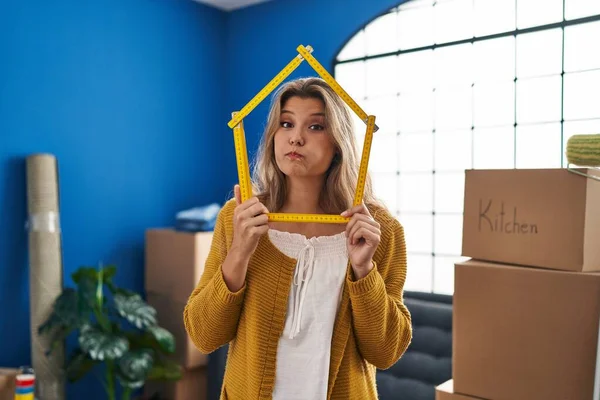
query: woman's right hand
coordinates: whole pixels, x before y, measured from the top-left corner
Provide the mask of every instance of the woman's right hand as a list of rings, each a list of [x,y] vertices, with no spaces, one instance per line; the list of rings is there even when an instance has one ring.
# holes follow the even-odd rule
[[[239,258],[243,260],[249,260],[256,248],[260,238],[263,234],[267,233],[269,228],[268,223],[267,208],[255,197],[250,198],[242,203],[240,189],[239,185],[235,185],[234,192],[237,205],[234,211],[234,218],[233,216],[234,228],[233,237],[230,252],[236,252]]]

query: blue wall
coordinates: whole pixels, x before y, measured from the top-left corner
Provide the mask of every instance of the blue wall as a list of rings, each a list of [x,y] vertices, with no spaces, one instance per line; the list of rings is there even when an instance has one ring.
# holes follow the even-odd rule
[[[231,79],[227,99],[230,110],[241,108],[289,62],[297,55],[297,45],[311,45],[314,50],[312,54],[333,75],[332,66],[336,55],[353,34],[374,18],[400,4],[400,0],[276,0],[233,12],[228,20],[228,55],[237,57],[228,63],[228,75]],[[245,121],[248,151],[254,151],[258,144],[264,126],[270,98],[261,103]],[[318,74],[304,61],[289,78]]]
[[[71,285],[71,273],[81,264],[115,263],[119,266],[117,283],[137,291],[143,290],[143,250],[144,230],[149,227],[169,225],[178,210],[215,201],[222,202],[232,183],[222,178],[217,164],[220,153],[213,151],[228,145],[228,112],[224,107],[225,57],[226,13],[186,0],[43,0],[33,1],[3,0],[0,4],[0,295],[0,366],[16,367],[30,362],[28,247],[24,224],[27,216],[26,197],[25,157],[30,153],[49,152],[57,156],[59,166],[65,285]],[[84,398],[84,388],[90,381],[70,387],[69,398]],[[93,382],[85,391],[86,395],[103,390]]]

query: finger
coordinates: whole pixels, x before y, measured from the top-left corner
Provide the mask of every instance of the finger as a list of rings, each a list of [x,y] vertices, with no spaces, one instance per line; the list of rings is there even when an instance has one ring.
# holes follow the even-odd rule
[[[238,222],[248,218],[245,213],[247,209],[256,204],[259,202],[257,198],[251,198],[242,203],[238,205],[237,205],[234,211],[234,222]]]
[[[350,234],[355,228],[357,224],[362,223],[367,224],[376,228],[379,229],[380,227],[379,223],[368,216],[363,214],[356,214],[352,216],[350,221],[347,225],[346,230],[347,235],[349,236]]]
[[[350,222],[348,222],[346,230],[348,232],[360,221],[367,223],[376,227],[379,228],[379,223],[373,219],[369,216],[364,214],[354,214],[351,218]]]
[[[265,213],[266,212],[268,212],[265,206],[257,200],[254,202],[240,214],[240,218],[241,217],[245,219],[249,219]]]
[[[361,226],[352,236],[352,243],[357,244],[362,238],[369,244],[374,244],[379,243],[380,236],[373,230],[366,226]]]
[[[269,228],[269,226],[267,225],[260,225],[262,226],[257,226],[252,228],[253,233],[258,235],[262,235],[268,232]]]
[[[260,214],[260,215],[250,218],[248,222],[249,226],[252,226],[257,227],[262,226],[268,223],[268,216],[265,214]]]
[[[380,236],[375,233],[374,232],[369,230],[365,230],[364,234],[363,232],[361,238],[364,239],[368,246],[377,247],[380,241]]]
[[[373,226],[365,223],[361,221],[361,222],[355,225],[349,233],[349,237],[352,238],[356,238],[356,236],[357,232],[361,229],[367,229],[377,234],[380,234],[379,228]]]
[[[362,238],[361,233],[368,232],[372,233],[378,236],[381,234],[378,228],[371,225],[365,223],[361,221],[360,223],[354,226],[349,235],[351,239],[351,244],[356,244]]]
[[[346,217],[350,217],[353,215],[358,213],[363,214],[370,216],[372,216],[371,215],[368,209],[364,203],[361,203],[361,204],[354,206],[347,210],[341,213],[341,216]]]
[[[361,224],[360,222],[358,223],[353,225],[353,227],[348,231],[348,235],[347,235],[350,240],[350,244],[354,245],[356,242],[355,238],[356,236],[356,232],[361,228]]]
[[[269,212],[269,211],[266,206],[262,203],[259,204],[261,204],[263,213],[268,214]]]
[[[240,205],[242,201],[241,200],[241,196],[240,187],[237,183],[234,187],[234,194],[237,205]]]
[[[245,211],[251,207],[252,206],[259,203],[259,202],[258,198],[254,197],[251,198],[243,202],[236,207],[235,212],[239,216]]]

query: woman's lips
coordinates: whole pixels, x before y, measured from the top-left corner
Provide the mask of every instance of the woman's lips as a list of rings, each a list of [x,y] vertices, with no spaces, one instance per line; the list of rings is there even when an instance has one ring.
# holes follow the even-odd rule
[[[296,152],[290,152],[286,154],[287,157],[292,160],[299,160],[303,158],[303,155],[300,154]]]

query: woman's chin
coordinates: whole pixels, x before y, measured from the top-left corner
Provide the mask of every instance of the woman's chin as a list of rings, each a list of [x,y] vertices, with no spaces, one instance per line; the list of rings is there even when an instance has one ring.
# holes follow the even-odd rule
[[[297,164],[290,164],[292,165],[287,165],[282,168],[282,172],[287,176],[291,176],[302,177],[307,175],[307,172],[303,165]]]
[[[294,169],[291,170],[287,169],[289,170],[284,170],[282,171],[286,178],[291,179],[300,179],[304,180],[309,179],[319,179],[319,180],[323,179],[325,174],[318,174],[304,170]]]
[[[283,171],[284,175],[287,177],[300,178],[305,177],[308,175],[302,171],[294,170],[286,170],[288,171]]]

